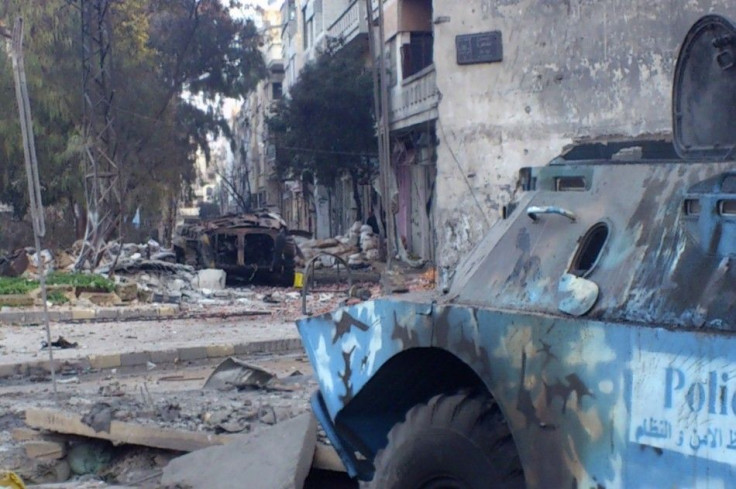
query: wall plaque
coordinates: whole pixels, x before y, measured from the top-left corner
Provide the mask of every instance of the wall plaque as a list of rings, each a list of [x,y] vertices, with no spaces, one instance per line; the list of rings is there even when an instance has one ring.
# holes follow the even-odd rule
[[[457,65],[469,64],[499,62],[503,60],[503,55],[501,31],[493,31],[480,33],[460,35],[456,36],[456,55]]]

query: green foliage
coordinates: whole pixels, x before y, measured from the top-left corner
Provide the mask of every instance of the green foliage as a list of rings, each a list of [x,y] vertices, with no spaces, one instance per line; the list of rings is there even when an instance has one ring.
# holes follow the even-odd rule
[[[109,292],[114,291],[115,285],[113,281],[107,278],[97,274],[71,273],[54,272],[48,275],[46,283],[49,285],[71,285],[75,287],[81,287],[90,289],[103,290]]]
[[[47,295],[47,301],[54,305],[58,305],[68,303],[69,301],[68,297],[61,291],[57,290],[52,290]]]
[[[31,280],[20,277],[0,277],[0,295],[25,294],[35,289],[39,286],[39,282],[35,280]]]
[[[252,20],[232,18],[224,0],[112,0],[107,15],[112,29],[111,76],[109,82],[114,92],[115,153],[121,169],[125,214],[132,215],[139,205],[149,215],[155,215],[162,203],[180,195],[181,191],[195,180],[194,161],[199,150],[208,151],[207,141],[227,127],[220,107],[224,97],[240,97],[254,87],[266,71],[258,47],[258,32]],[[84,201],[84,153],[82,101],[81,20],[78,0],[6,0],[0,3],[0,24],[11,30],[16,16],[21,15],[26,20],[24,52],[44,204],[70,208]],[[19,218],[26,214],[27,190],[10,57],[4,42],[0,40],[0,111],[7,116],[0,119],[0,201],[13,205]],[[209,103],[192,103],[192,96]]]
[[[96,274],[70,273],[53,272],[49,274],[46,281],[47,285],[67,285],[110,292],[114,291],[115,287],[114,282],[107,278]],[[19,294],[24,294],[34,290],[39,287],[39,281],[20,277],[0,277],[0,295]],[[53,291],[49,293],[48,298],[52,303],[61,303],[66,302],[66,298],[57,300],[52,299],[52,294],[64,294],[60,291]]]
[[[330,46],[317,60],[305,66],[296,82],[278,108],[277,114],[268,120],[269,126],[276,139],[278,172],[285,178],[311,174],[324,184],[331,184],[335,178],[344,172],[349,173],[355,180],[367,177],[376,170],[377,144],[375,134],[375,121],[373,113],[373,89],[372,78],[365,66],[365,61],[359,47]]]

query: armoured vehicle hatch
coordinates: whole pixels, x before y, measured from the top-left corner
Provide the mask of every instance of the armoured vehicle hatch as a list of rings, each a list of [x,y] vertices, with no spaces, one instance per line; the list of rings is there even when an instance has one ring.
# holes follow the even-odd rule
[[[456,488],[659,488],[732,487],[736,466],[736,273],[732,262],[736,254],[736,66],[736,28],[725,18],[711,14],[697,22],[686,36],[678,55],[673,92],[673,141],[626,141],[577,146],[543,167],[522,170],[520,178],[525,191],[505,220],[496,224],[457,269],[449,293],[378,299],[299,321],[298,327],[321,387],[312,400],[313,409],[350,473],[381,489]]]

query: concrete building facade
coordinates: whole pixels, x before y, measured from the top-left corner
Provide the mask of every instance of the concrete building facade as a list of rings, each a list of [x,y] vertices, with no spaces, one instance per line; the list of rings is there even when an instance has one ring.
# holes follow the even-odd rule
[[[501,215],[504,206],[514,198],[519,168],[543,165],[561,152],[564,146],[577,142],[627,138],[670,137],[672,76],[680,43],[690,26],[702,15],[715,12],[736,19],[736,3],[729,0],[561,0],[474,0],[455,2],[434,0],[433,22],[436,81],[441,96],[437,125],[437,207],[435,221],[439,265],[453,266]],[[500,62],[458,63],[458,50],[467,35],[495,32],[500,34],[503,58]]]
[[[275,151],[265,123],[270,105],[276,98],[273,88],[278,81],[281,94],[287,96],[305,64],[316,59],[331,38],[340,40],[343,46],[360,45],[369,65],[368,24],[368,7],[365,0],[286,0],[264,11],[264,52],[270,75],[246,100],[234,125],[239,143],[233,177],[237,182],[247,182],[249,189],[241,184],[243,194],[251,193],[254,207],[269,206],[277,207],[291,227],[312,231],[319,238],[345,233],[355,220],[357,215],[350,178],[340,179],[330,188],[317,184],[306,188],[299,182],[278,182],[273,171]],[[391,216],[395,226],[399,243],[405,245],[408,257],[434,258],[435,242],[432,226],[435,203],[436,155],[435,148],[437,141],[435,130],[439,99],[433,62],[432,0],[387,0],[384,4],[384,39],[376,41],[384,51],[386,64],[391,150]],[[377,204],[377,181],[360,182],[362,209],[369,210]],[[372,0],[372,18],[377,25],[379,1]]]
[[[270,5],[262,10],[262,25],[260,29],[263,41],[262,51],[267,70],[267,76],[259,83],[254,91],[248,94],[231,124],[234,133],[236,145],[234,153],[235,162],[230,171],[230,182],[242,200],[247,201],[237,203],[248,205],[253,209],[280,209],[283,184],[277,177],[275,169],[275,150],[266,121],[274,106],[282,96],[285,70],[281,33],[282,23],[281,11],[279,6]]]

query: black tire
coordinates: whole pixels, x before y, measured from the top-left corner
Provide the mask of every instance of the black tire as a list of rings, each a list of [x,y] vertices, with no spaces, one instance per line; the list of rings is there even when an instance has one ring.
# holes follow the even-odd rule
[[[387,447],[377,453],[375,460],[376,473],[368,488],[382,489],[520,489],[525,486],[523,473],[516,448],[507,424],[497,404],[488,397],[459,394],[450,396],[440,395],[433,398],[426,404],[417,405],[408,411],[405,421],[394,426],[389,433]]]

